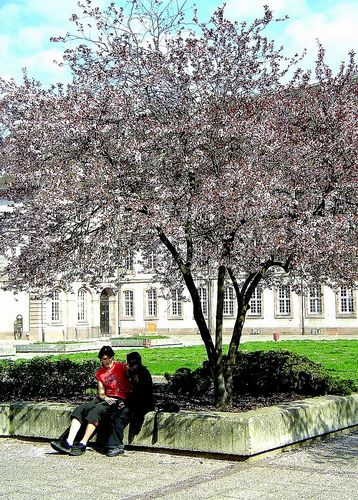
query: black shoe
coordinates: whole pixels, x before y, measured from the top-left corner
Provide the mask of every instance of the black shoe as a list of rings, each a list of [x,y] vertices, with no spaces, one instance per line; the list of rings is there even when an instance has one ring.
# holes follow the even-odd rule
[[[118,448],[112,448],[107,451],[106,456],[109,457],[115,457],[124,454],[124,449],[120,447],[116,447]]]
[[[86,451],[86,445],[82,443],[74,444],[69,454],[72,456],[79,456],[85,453]]]
[[[50,443],[50,446],[55,450],[60,453],[62,453],[69,454],[71,451],[73,447],[66,441],[68,440],[61,441],[63,440],[55,440]]]

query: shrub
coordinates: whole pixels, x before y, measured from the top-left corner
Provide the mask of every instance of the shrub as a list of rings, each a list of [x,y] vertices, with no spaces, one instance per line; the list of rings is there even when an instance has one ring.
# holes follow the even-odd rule
[[[245,393],[249,392],[253,394],[263,395],[275,393],[286,393],[293,392],[305,395],[321,395],[329,393],[339,394],[348,394],[352,392],[353,386],[353,382],[334,379],[321,365],[310,360],[304,356],[298,355],[286,350],[270,351],[257,351],[245,354],[240,353],[237,363],[234,370],[233,379],[234,391],[238,393]]]
[[[286,351],[258,351],[247,353],[240,353],[233,374],[233,391],[237,394],[243,394],[247,393],[258,396],[276,393],[296,393],[304,395],[343,394],[350,394],[354,388],[354,382],[347,380],[333,379],[321,365],[311,361],[305,357]],[[0,400],[4,401],[16,399],[31,400],[65,400],[82,398],[91,389],[97,389],[94,374],[98,366],[98,361],[94,359],[82,361],[72,361],[68,359],[55,359],[38,357],[27,361],[1,361],[0,366]],[[172,375],[166,374],[170,389],[174,394],[200,395],[209,392],[213,385],[207,360],[203,366],[193,371],[188,368],[181,368]]]
[[[249,394],[261,396],[277,393],[294,393],[314,396],[328,394],[350,394],[354,388],[354,383],[349,380],[334,379],[320,364],[314,362],[303,356],[283,350],[273,351],[256,351],[248,353],[239,353],[237,363],[233,371],[233,392],[237,394]],[[206,393],[213,385],[207,362],[202,367],[193,371],[187,368],[182,368],[171,375],[165,374],[173,393],[193,395]]]
[[[51,360],[48,358],[37,357],[27,361],[16,362],[12,361],[7,361],[0,364],[0,394],[1,400],[15,399],[23,399],[27,400],[36,399],[54,399],[82,397],[87,389],[97,386],[94,379],[94,374],[98,366],[98,361],[94,360],[89,360],[78,363],[66,359],[56,360]]]
[[[0,362],[0,397],[4,400],[6,399],[8,395],[13,393],[14,389],[13,382],[10,376],[10,372],[11,366],[13,362],[8,360],[7,360]]]
[[[211,376],[209,366],[206,360],[201,367],[193,371],[188,368],[180,368],[172,375],[165,373],[164,377],[168,380],[170,388],[174,393],[181,394],[202,394],[208,391],[212,385]]]

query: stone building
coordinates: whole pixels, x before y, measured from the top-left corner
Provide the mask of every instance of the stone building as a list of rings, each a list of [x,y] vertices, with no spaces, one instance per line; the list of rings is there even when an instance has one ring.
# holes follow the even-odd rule
[[[12,339],[16,337],[38,341],[97,338],[103,336],[133,335],[155,333],[177,337],[198,332],[193,316],[192,303],[186,290],[170,293],[153,281],[150,269],[143,270],[140,265],[132,262],[124,279],[118,280],[115,285],[104,283],[96,290],[80,283],[74,283],[70,293],[56,288],[50,298],[38,299],[26,293],[15,294],[3,289],[4,281],[0,285],[0,339]],[[259,335],[270,335],[277,330],[282,334],[327,335],[358,334],[358,326],[356,296],[357,292],[354,288],[343,287],[336,292],[327,287],[317,284],[305,288],[303,294],[298,294],[287,285],[283,285],[270,289],[258,289],[251,300],[250,308],[245,325],[244,334]],[[198,282],[203,311],[210,327],[214,325],[216,289],[214,280],[204,279]],[[236,303],[233,287],[228,284],[225,289],[224,312],[224,330],[230,332],[234,324],[236,311]]]
[[[56,288],[50,298],[38,299],[26,293],[15,293],[5,290],[6,277],[0,277],[0,341],[18,338],[41,341],[98,338],[102,336],[134,335],[153,333],[176,336],[198,333],[193,316],[192,303],[186,290],[170,293],[152,280],[155,255],[149,255],[144,266],[131,255],[127,258],[125,279],[117,279],[115,284],[103,283],[96,291],[83,283],[74,283],[70,293]],[[246,320],[244,334],[271,335],[275,331],[285,334],[333,334],[358,334],[356,289],[344,287],[335,292],[327,287],[317,284],[303,289],[303,293],[297,294],[288,286],[284,285],[271,289],[258,289],[251,300],[250,309]],[[203,311],[211,331],[215,318],[216,285],[214,279],[203,279],[198,282]],[[224,330],[230,333],[235,322],[236,304],[233,287],[228,283],[225,289],[224,312]],[[0,212],[11,210],[6,200],[0,197]],[[0,269],[5,265],[5,257],[0,255]]]

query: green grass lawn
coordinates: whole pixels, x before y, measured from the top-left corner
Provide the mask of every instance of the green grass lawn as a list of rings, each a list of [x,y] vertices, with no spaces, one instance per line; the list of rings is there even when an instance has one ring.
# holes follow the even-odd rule
[[[252,343],[246,343],[242,345],[242,351],[251,351],[258,350],[258,347],[262,350],[280,349],[286,349],[297,354],[303,355],[315,362],[321,363],[333,376],[345,379],[351,379],[358,383],[358,340],[304,340],[298,341],[263,342],[258,346]]]
[[[248,342],[241,345],[242,352],[249,352],[257,350],[286,349],[292,352],[306,356],[313,361],[321,363],[333,376],[353,380],[358,384],[358,340],[291,340],[275,342],[273,341],[261,342]],[[179,368],[186,367],[193,369],[199,367],[206,358],[205,350],[203,346],[192,346],[190,347],[181,347],[150,349],[141,349],[141,353],[143,361],[153,375],[162,375],[166,372],[173,373]],[[63,357],[75,360],[96,358],[97,353],[81,353],[79,354],[60,355],[55,357]],[[136,349],[116,349],[116,359],[121,360],[125,360],[125,354]],[[226,345],[223,350],[227,349]]]

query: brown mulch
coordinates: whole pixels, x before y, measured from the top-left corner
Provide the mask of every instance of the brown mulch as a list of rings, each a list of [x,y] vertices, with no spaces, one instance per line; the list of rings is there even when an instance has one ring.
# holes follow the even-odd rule
[[[214,396],[212,392],[195,396],[179,395],[173,394],[165,384],[154,384],[154,390],[155,400],[157,408],[166,407],[171,403],[178,405],[181,410],[198,411],[218,411],[214,404]],[[242,394],[233,396],[233,405],[223,410],[229,412],[243,412],[304,399],[310,396],[294,393],[276,393],[278,394],[262,395]],[[80,397],[63,397],[55,395],[51,398],[31,398],[33,402],[48,401],[62,403],[79,404],[90,400],[94,396]],[[6,401],[20,401],[15,397],[7,397]],[[0,395],[0,401],[2,400]]]

